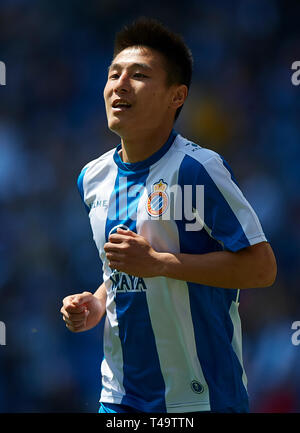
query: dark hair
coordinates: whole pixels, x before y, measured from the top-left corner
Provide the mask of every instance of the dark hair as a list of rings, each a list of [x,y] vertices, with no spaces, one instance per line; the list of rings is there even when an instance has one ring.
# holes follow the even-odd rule
[[[158,21],[154,19],[144,17],[140,17],[131,24],[125,26],[116,34],[114,46],[114,58],[123,50],[132,46],[145,46],[155,50],[162,54],[166,62],[167,82],[168,85],[177,84],[185,84],[189,90],[192,75],[193,61],[192,53],[185,43],[181,36],[172,32]],[[182,108],[182,106],[177,109],[175,116],[176,121]]]

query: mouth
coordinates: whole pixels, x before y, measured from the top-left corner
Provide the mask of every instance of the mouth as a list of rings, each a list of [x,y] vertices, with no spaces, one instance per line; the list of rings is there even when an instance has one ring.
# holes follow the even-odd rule
[[[112,111],[115,112],[123,112],[128,110],[131,108],[131,104],[127,101],[126,100],[118,99],[119,100],[115,100],[112,104]]]

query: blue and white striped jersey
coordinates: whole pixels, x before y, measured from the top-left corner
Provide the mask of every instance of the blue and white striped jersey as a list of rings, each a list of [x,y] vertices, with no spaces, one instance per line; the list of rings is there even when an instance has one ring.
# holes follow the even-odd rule
[[[239,188],[230,168],[219,154],[189,141],[173,130],[164,146],[146,160],[135,163],[124,163],[119,155],[120,145],[85,166],[78,179],[78,186],[89,215],[94,239],[103,265],[103,277],[107,290],[107,300],[104,333],[104,356],[101,367],[102,379],[101,402],[124,404],[145,412],[193,412],[198,411],[243,412],[248,410],[247,381],[242,362],[241,329],[238,307],[239,289],[224,289],[164,277],[140,278],[110,269],[103,248],[109,236],[119,226],[128,228],[145,237],[156,251],[197,254],[226,250],[234,252],[246,247],[266,240],[257,216]]]

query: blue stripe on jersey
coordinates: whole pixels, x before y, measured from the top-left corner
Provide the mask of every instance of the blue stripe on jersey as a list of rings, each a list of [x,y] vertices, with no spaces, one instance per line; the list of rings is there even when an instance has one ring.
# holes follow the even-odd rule
[[[231,251],[236,251],[250,245],[241,225],[231,208],[210,176],[202,164],[187,154],[180,165],[178,185],[204,185],[204,219],[206,224],[211,230],[212,237],[222,242],[225,248]],[[193,197],[193,206],[196,207],[195,197]]]
[[[117,319],[119,326],[119,336],[121,343],[123,355],[123,386],[126,393],[122,399],[122,404],[132,406],[146,412],[166,412],[165,401],[165,386],[161,370],[153,331],[150,318],[146,297],[144,280],[136,278],[120,273],[117,285],[122,291],[117,290],[115,298]],[[106,240],[114,227],[120,224],[125,225],[131,230],[136,232],[136,220],[134,216],[137,210],[140,194],[133,197],[128,196],[127,191],[134,185],[144,186],[149,173],[148,169],[139,174],[139,178],[135,172],[124,172],[119,168],[115,184],[115,188],[110,200],[110,204],[116,203],[116,215],[114,219],[106,219]],[[125,173],[127,182],[122,183],[122,177]],[[143,389],[147,390],[146,403]],[[122,208],[122,203],[127,204],[126,208]],[[133,292],[132,289],[141,289]],[[123,196],[127,194],[126,201]]]
[[[86,204],[84,200],[84,196],[83,181],[84,176],[86,171],[88,167],[85,167],[81,172],[78,177],[77,182],[78,189],[82,200],[85,206],[87,212],[89,213],[90,209],[89,208]]]
[[[202,370],[209,387],[211,411],[247,411],[248,397],[242,381],[242,368],[231,344],[233,333],[233,325],[229,313],[231,302],[236,300],[237,289],[226,289],[208,286],[187,282],[189,290],[190,305],[195,335],[197,353]],[[231,235],[235,239],[244,242],[245,246],[249,244],[238,221],[220,192],[204,168],[200,163],[189,156],[185,156],[179,170],[178,185],[204,185],[204,203],[205,221],[213,230],[214,235],[224,242],[225,246],[232,248]],[[222,246],[203,229],[199,231],[185,231],[185,224],[189,221],[184,220],[176,220],[178,230],[181,253],[200,254],[214,251],[223,250]],[[213,216],[212,221],[207,220],[212,212]],[[222,223],[226,225],[226,230],[222,231]],[[197,204],[193,196],[193,207]],[[223,352],[219,353],[222,346]],[[181,204],[184,206],[184,199]]]

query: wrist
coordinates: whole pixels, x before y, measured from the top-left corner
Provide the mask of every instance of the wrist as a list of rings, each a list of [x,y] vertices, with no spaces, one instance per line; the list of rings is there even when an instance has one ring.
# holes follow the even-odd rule
[[[161,276],[168,277],[168,265],[170,261],[172,255],[170,253],[160,252],[155,252],[154,258],[155,258],[154,268],[155,276]]]

